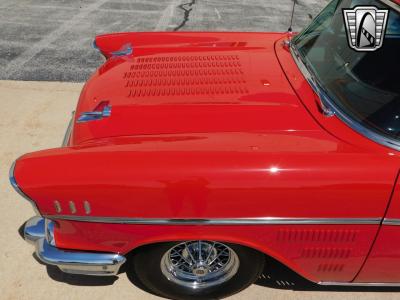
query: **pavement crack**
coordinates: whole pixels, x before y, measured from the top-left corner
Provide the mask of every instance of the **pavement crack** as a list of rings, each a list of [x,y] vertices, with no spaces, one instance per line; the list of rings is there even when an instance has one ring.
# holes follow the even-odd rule
[[[184,14],[182,22],[177,26],[174,29],[173,27],[173,31],[177,31],[184,27],[186,24],[190,19],[190,14],[193,9],[193,7],[196,3],[196,0],[191,0],[190,2],[182,4],[177,7],[182,10],[183,10]]]

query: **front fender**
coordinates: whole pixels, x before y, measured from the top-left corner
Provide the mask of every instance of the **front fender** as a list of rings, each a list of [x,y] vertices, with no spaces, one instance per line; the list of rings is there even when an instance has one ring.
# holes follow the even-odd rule
[[[368,252],[379,225],[261,225],[231,226],[209,226],[143,225],[110,224],[58,220],[55,235],[59,248],[74,249],[120,253],[125,255],[137,248],[149,244],[173,241],[196,240],[213,240],[237,244],[255,249],[279,261],[305,278],[314,282],[326,281],[349,282],[354,278],[361,267]]]

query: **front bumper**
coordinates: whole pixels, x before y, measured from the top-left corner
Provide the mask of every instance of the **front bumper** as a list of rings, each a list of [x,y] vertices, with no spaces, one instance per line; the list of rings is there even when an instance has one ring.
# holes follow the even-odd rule
[[[45,219],[41,217],[34,217],[26,222],[24,229],[24,236],[25,240],[35,245],[37,257],[45,264],[54,265],[60,268],[64,272],[74,274],[78,274],[104,276],[116,275],[121,267],[127,259],[122,255],[110,253],[100,253],[80,251],[63,250],[56,247],[55,244],[53,231],[53,226],[49,226],[49,222],[47,225]]]

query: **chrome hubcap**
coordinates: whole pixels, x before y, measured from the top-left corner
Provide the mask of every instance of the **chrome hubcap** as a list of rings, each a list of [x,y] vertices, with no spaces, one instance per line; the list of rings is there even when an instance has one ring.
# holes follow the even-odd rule
[[[222,243],[211,241],[189,241],[178,244],[166,252],[162,257],[160,266],[163,274],[171,281],[182,286],[189,287],[194,289],[210,287],[225,282],[231,278],[236,274],[239,267],[239,259],[235,252],[230,248]]]

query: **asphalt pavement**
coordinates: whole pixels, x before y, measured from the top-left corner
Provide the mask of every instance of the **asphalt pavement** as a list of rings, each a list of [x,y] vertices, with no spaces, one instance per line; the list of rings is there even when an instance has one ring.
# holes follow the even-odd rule
[[[146,0],[139,1],[125,0],[0,0],[0,80],[16,80],[84,82],[103,61],[101,55],[90,46],[96,34],[126,31],[286,31],[289,26],[293,0]],[[328,0],[296,0],[297,3],[294,16],[294,30],[299,30],[308,24],[312,18],[327,4]]]

